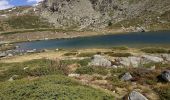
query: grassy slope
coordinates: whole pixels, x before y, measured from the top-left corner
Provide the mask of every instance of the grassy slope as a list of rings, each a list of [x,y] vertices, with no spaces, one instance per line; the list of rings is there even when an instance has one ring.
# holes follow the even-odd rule
[[[36,60],[27,62],[19,63],[11,63],[7,64],[3,63],[0,64],[0,71],[1,69],[0,78],[1,79],[0,86],[0,99],[5,99],[9,100],[18,99],[16,100],[37,99],[35,100],[45,99],[70,100],[112,100],[115,98],[114,97],[108,94],[101,91],[81,84],[63,75],[63,69],[57,67],[58,63],[53,62],[49,60],[42,59],[40,60]],[[12,75],[18,75],[18,76],[15,81],[11,82],[7,81]],[[30,68],[26,70],[22,69],[26,67]],[[26,78],[29,76],[31,78]],[[50,65],[53,64],[53,66]]]

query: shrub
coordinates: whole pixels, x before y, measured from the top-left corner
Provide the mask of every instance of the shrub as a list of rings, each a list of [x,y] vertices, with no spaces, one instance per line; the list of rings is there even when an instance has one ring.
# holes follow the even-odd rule
[[[87,52],[85,53],[81,53],[76,56],[81,57],[91,57],[96,54],[98,53],[91,52]]]
[[[76,73],[81,74],[90,74],[90,75],[94,73],[94,69],[92,67],[88,66],[83,66],[85,67],[80,67],[76,69]]]
[[[170,85],[166,85],[168,86],[155,87],[157,88],[153,89],[157,92],[160,98],[160,100],[169,100],[170,98]]]
[[[167,50],[163,48],[144,48],[140,50],[146,53],[168,53],[168,50]]]
[[[107,55],[110,55],[108,56],[117,57],[128,57],[133,55],[130,53],[111,53]]]
[[[4,100],[11,100],[15,99],[24,100],[36,99],[37,100],[43,99],[48,99],[53,100],[51,99],[64,100],[105,100],[114,100],[114,97],[109,94],[105,93],[100,90],[96,89],[86,86],[84,86],[75,81],[74,81],[71,79],[61,75],[54,75],[50,76],[42,77],[41,78],[30,81],[23,79],[18,81],[10,82],[6,82],[0,83],[0,99]]]
[[[70,53],[65,53],[64,56],[73,56],[77,55],[77,52],[68,52]]]
[[[121,47],[117,46],[119,47],[112,47],[113,50],[128,50],[129,48],[125,46],[119,46]]]

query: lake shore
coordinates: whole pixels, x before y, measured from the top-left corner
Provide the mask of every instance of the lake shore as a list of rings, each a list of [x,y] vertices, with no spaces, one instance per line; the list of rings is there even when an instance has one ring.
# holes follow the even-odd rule
[[[124,34],[128,33],[121,29],[115,29],[113,30],[94,31],[76,31],[72,30],[68,31],[38,31],[28,32],[30,31],[26,32],[19,32],[15,33],[11,32],[4,33],[2,34],[1,32],[0,37],[0,41],[3,43],[17,43],[21,42],[36,41],[43,40],[60,39],[64,39],[80,37],[86,37],[102,35],[117,34]]]

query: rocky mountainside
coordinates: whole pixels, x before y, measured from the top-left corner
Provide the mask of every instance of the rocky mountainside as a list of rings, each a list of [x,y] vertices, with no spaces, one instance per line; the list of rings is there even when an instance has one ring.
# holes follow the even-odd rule
[[[150,30],[154,31],[159,30],[170,30],[170,4],[169,0],[45,0],[34,6],[20,7],[16,7],[0,11],[0,31],[5,31],[23,29],[27,29],[48,28],[67,29],[84,30],[109,30],[120,29],[125,31]]]
[[[55,27],[62,28],[68,28],[89,29],[102,29],[107,27],[114,28],[121,27],[133,29],[135,27],[143,27],[149,30],[153,30],[170,29],[170,4],[169,0],[43,0],[38,7],[40,11],[42,17],[48,19],[49,22],[54,24]]]

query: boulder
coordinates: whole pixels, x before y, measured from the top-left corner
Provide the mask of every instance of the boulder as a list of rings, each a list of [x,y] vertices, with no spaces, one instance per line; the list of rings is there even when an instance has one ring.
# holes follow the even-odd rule
[[[117,58],[119,59],[115,61],[118,61],[119,64],[125,66],[125,67],[130,66],[135,67],[139,67],[140,63],[140,59],[141,61],[140,57],[120,57],[122,58]]]
[[[168,82],[170,82],[170,70],[165,70],[167,71],[163,71],[161,74],[162,79],[163,79]]]
[[[126,81],[128,81],[132,79],[133,78],[129,72],[125,73],[121,78],[121,80]]]
[[[141,60],[142,64],[150,63],[151,62],[156,63],[163,62],[165,60],[163,58],[155,56],[148,55],[144,55],[141,57],[142,61]]]
[[[129,94],[128,99],[129,100],[149,100],[147,98],[140,93],[136,91],[133,91]]]
[[[0,53],[0,58],[7,56],[8,55],[4,52]]]
[[[162,54],[161,57],[166,61],[170,62],[170,54]]]
[[[110,61],[104,57],[100,55],[94,55],[90,64],[90,65],[97,66],[111,67],[112,64],[111,61]]]

